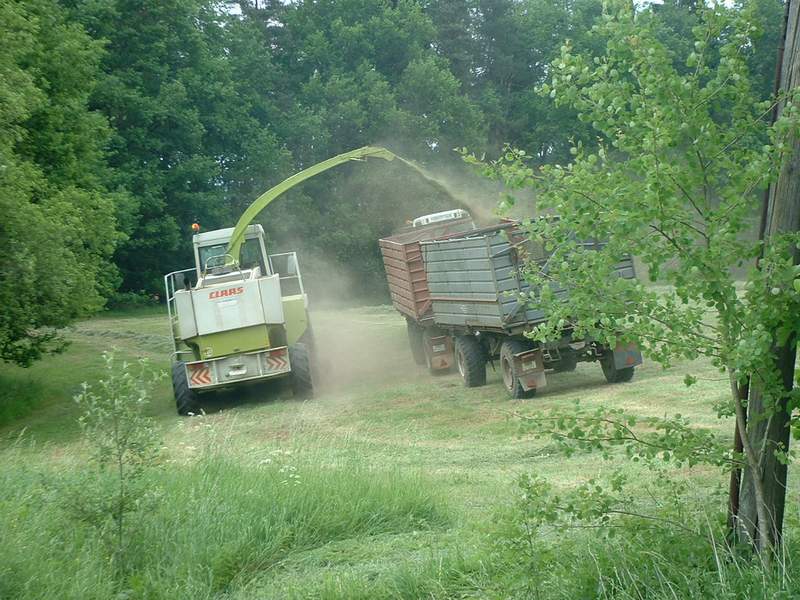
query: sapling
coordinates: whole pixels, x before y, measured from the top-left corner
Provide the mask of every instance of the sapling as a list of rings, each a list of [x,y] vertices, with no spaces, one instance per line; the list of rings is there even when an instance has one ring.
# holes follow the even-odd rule
[[[145,359],[130,363],[119,360],[113,352],[105,352],[103,356],[105,375],[94,384],[84,383],[75,398],[82,411],[79,420],[82,433],[89,450],[89,460],[85,471],[65,498],[72,513],[77,517],[94,525],[105,534],[113,547],[113,558],[118,571],[122,567],[129,526],[126,516],[140,509],[144,501],[154,491],[143,485],[143,478],[148,468],[156,464],[160,446],[160,441],[152,420],[143,414],[152,388],[161,375],[153,370]]]

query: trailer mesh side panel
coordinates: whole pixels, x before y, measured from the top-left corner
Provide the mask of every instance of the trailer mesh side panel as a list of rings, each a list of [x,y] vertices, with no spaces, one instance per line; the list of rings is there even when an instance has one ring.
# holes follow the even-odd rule
[[[495,329],[514,329],[542,322],[547,316],[534,306],[520,305],[519,295],[530,292],[530,285],[518,274],[522,261],[515,258],[522,246],[529,257],[536,258],[536,252],[516,230],[505,228],[497,231],[461,238],[425,242],[421,243],[434,322],[443,325],[464,326]],[[632,260],[628,257],[617,266],[618,275],[625,278],[635,278]],[[565,289],[554,288],[555,293],[562,296],[567,293]],[[584,246],[593,247],[596,242],[587,242]]]

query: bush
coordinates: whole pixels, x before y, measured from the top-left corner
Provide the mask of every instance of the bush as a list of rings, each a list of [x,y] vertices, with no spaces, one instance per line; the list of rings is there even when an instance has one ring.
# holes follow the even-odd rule
[[[0,376],[0,427],[19,419],[29,414],[41,404],[45,395],[44,387],[37,382],[9,377]]]
[[[118,291],[112,294],[107,302],[108,309],[129,309],[156,306],[160,304],[161,298],[161,293],[157,294],[147,293],[144,289],[137,292],[129,291],[126,292]]]

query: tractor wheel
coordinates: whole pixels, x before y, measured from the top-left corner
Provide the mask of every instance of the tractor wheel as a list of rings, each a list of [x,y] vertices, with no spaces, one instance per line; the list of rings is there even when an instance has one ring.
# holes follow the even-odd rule
[[[600,362],[603,373],[608,383],[623,383],[631,381],[634,375],[635,367],[632,366],[619,369],[615,366],[613,354],[611,351],[601,357]]]
[[[313,388],[310,358],[306,343],[298,342],[289,347],[289,356],[291,371],[291,385],[293,393],[296,398],[303,399],[311,398],[313,394]]]
[[[197,393],[192,390],[189,386],[186,371],[185,364],[181,361],[172,363],[172,382],[177,411],[179,415],[183,416],[199,414]]]
[[[514,365],[513,355],[530,350],[531,346],[519,340],[510,339],[503,342],[501,346],[500,355],[500,363],[504,386],[514,399],[520,399],[529,398],[535,395],[536,389],[534,388],[528,391],[524,390]]]
[[[465,387],[477,387],[485,385],[486,381],[486,354],[480,342],[473,336],[458,336],[455,341],[455,360],[458,371],[461,376],[464,383]]]
[[[407,320],[407,331],[409,343],[414,362],[418,365],[422,366],[426,365],[426,358],[423,339],[423,333],[422,328],[411,320]]]

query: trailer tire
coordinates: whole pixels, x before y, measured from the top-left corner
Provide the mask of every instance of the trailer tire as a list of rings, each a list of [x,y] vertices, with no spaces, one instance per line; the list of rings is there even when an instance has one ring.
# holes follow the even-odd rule
[[[615,366],[613,354],[610,352],[601,357],[600,362],[603,373],[607,382],[613,384],[630,382],[634,376],[635,368],[632,366],[619,369]]]
[[[192,390],[189,386],[184,362],[179,361],[173,363],[171,368],[172,382],[177,411],[179,415],[186,416],[199,414],[198,400],[197,393]]]
[[[298,342],[289,347],[289,357],[291,372],[290,378],[292,390],[295,398],[302,399],[307,399],[312,397],[313,393],[313,384],[311,368],[311,362],[307,346],[304,342]]]
[[[457,368],[466,388],[485,386],[486,380],[486,364],[487,360],[485,351],[480,342],[473,336],[458,336],[455,341],[455,360]]]
[[[422,366],[426,365],[426,357],[423,338],[423,329],[417,324],[407,318],[407,331],[409,343],[413,359],[416,364]]]
[[[502,343],[500,353],[500,366],[504,385],[507,390],[513,399],[523,399],[533,397],[536,392],[535,388],[527,391],[523,388],[515,369],[513,359],[514,355],[523,352],[530,350],[531,346],[522,341],[513,339],[509,339]]]

